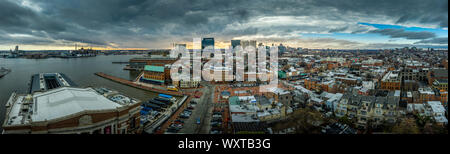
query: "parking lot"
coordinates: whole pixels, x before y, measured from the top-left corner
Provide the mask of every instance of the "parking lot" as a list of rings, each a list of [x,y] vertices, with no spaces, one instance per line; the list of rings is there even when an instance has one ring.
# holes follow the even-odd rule
[[[212,109],[211,105],[213,96],[213,90],[216,87],[208,85],[203,88],[195,89],[184,90],[187,92],[195,93],[196,92],[201,93],[198,98],[194,97],[187,105],[186,111],[181,112],[176,120],[172,121],[173,125],[172,129],[169,131],[170,133],[193,134],[205,134],[209,133],[209,121],[210,117],[207,116],[211,113]]]
[[[197,104],[192,101],[191,102],[193,103],[189,103],[187,106],[187,108],[180,112],[177,119],[172,120],[172,121],[169,127],[167,128],[166,133],[191,133],[189,132],[185,132],[185,131],[190,129],[188,128],[194,126],[192,120],[194,116],[192,115],[196,105]],[[184,131],[181,131],[182,130]]]
[[[194,98],[187,104],[187,108],[182,111],[178,116],[178,118],[171,121],[171,125],[168,128],[166,132],[169,133],[192,134],[219,134],[226,133],[228,129],[228,119],[229,121],[228,108],[227,103],[218,101],[218,95],[221,91],[226,89],[235,92],[231,89],[247,90],[256,91],[258,90],[254,87],[231,88],[225,85],[205,85],[204,88],[188,90],[185,91],[194,93],[196,92],[203,93],[199,98]]]

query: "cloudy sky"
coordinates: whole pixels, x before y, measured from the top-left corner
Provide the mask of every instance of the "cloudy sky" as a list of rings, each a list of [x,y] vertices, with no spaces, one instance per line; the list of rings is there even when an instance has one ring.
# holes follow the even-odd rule
[[[400,48],[407,46],[447,48],[448,44],[448,0],[0,0],[0,50],[8,50],[19,44],[22,50],[63,49],[72,49],[75,43],[104,48],[170,48],[173,43],[190,43],[194,37],[215,37],[218,47],[228,47],[231,39],[254,40],[267,44],[280,43],[295,47],[313,48],[360,49]]]

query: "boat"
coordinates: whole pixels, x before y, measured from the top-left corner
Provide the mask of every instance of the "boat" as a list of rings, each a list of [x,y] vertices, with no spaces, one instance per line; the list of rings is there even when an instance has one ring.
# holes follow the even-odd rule
[[[3,67],[1,67],[0,70],[0,78],[1,78],[11,72],[11,70]]]

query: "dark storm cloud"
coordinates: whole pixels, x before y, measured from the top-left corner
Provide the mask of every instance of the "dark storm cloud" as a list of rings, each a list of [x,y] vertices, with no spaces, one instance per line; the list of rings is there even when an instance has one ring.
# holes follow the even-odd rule
[[[430,24],[448,28],[448,0],[409,0],[406,5],[404,0],[382,0],[378,1],[368,0],[247,0],[103,0],[28,0],[32,5],[40,8],[40,10],[34,10],[19,3],[23,0],[0,0],[0,31],[11,33],[27,34],[50,40],[59,40],[90,43],[96,45],[107,45],[112,42],[116,42],[121,46],[144,45],[148,42],[164,42],[169,45],[173,41],[183,40],[187,37],[211,36],[221,39],[228,39],[234,37],[259,34],[268,35],[274,34],[281,35],[302,30],[333,32],[350,31],[354,33],[360,33],[367,32],[367,29],[356,29],[343,25],[325,27],[328,25],[319,23],[315,26],[281,26],[265,28],[255,27],[247,27],[232,29],[227,29],[227,25],[237,23],[244,25],[249,22],[265,16],[287,16],[306,17],[351,23],[356,21],[360,18],[368,19],[378,17],[393,18],[397,23]],[[430,38],[428,33],[408,33],[400,32],[391,35],[392,32],[380,32],[381,34],[388,35],[395,38],[400,37],[411,39],[423,39]],[[6,44],[2,40],[1,44]]]
[[[46,45],[56,43],[52,40],[40,37],[26,36],[20,36],[12,38],[5,33],[1,32],[0,33],[0,42],[2,43],[11,44],[15,44],[19,43],[24,44],[44,45]]]
[[[372,15],[384,15],[392,17],[397,19],[397,23],[419,22],[420,23],[432,23],[440,25],[442,27],[448,27],[448,0],[425,0],[427,1],[419,0],[354,0],[315,0],[311,1],[318,6],[334,8],[338,9],[344,12],[355,12],[363,14]]]
[[[421,32],[410,31],[406,31],[402,29],[376,29],[378,30],[373,30],[369,32],[371,33],[375,33],[388,36],[392,38],[397,38],[416,39],[427,39],[436,37],[435,33],[423,31]]]
[[[0,27],[3,28],[14,26],[22,26],[20,27],[29,26],[27,21],[31,18],[35,18],[37,15],[32,11],[28,9],[25,9],[11,2],[7,1],[2,1],[0,7]]]
[[[445,38],[436,38],[425,40],[420,41],[413,43],[416,44],[448,44],[448,39],[447,37]]]
[[[341,27],[343,28],[339,28],[331,29],[329,32],[329,33],[342,32],[348,29],[348,27]]]

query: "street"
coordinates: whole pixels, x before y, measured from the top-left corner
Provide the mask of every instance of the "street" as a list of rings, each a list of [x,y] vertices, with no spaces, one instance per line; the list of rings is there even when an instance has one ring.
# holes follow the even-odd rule
[[[198,90],[204,94],[199,98],[195,98],[191,101],[193,101],[197,102],[191,116],[187,119],[183,121],[185,121],[184,127],[179,131],[179,133],[186,134],[209,134],[210,126],[210,122],[213,106],[212,106],[214,94],[215,85],[211,85],[203,84],[204,88]],[[197,118],[200,118],[200,124],[197,124]],[[188,91],[196,91],[194,90],[185,90]]]

